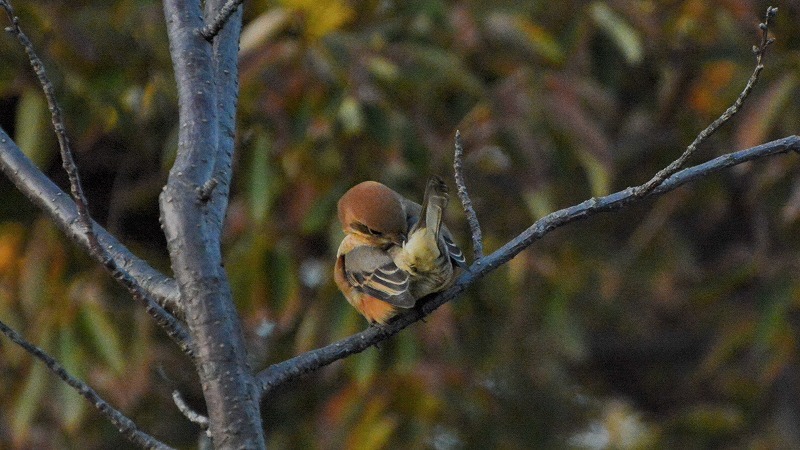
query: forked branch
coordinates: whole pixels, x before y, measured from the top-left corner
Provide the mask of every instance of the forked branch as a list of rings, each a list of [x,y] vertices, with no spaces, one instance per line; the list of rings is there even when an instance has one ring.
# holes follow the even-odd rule
[[[777,13],[777,7],[767,7],[764,22],[759,24],[761,32],[761,39],[758,45],[754,45],[752,50],[756,57],[756,65],[744,88],[732,105],[719,117],[698,134],[694,140],[679,157],[645,183],[634,188],[635,196],[643,197],[683,167],[688,159],[706,139],[737,113],[757,82],[763,67],[763,60],[768,46],[773,43],[775,39],[768,37],[768,32],[770,23]]]
[[[646,198],[658,196],[675,189],[684,184],[738,164],[792,151],[800,153],[800,137],[792,136],[748,149],[724,155],[702,164],[686,169],[680,170],[698,145],[735,114],[753,88],[763,67],[763,59],[766,49],[773,41],[768,35],[769,24],[778,10],[770,6],[767,10],[765,22],[760,25],[762,37],[759,45],[753,48],[757,59],[757,65],[742,93],[731,107],[696,137],[694,141],[678,159],[659,172],[648,183],[598,198],[592,198],[577,205],[554,212],[536,221],[532,226],[488,256],[482,258],[482,246],[478,222],[466,191],[462,170],[463,149],[460,140],[460,133],[456,133],[455,171],[459,194],[470,224],[476,259],[468,271],[462,275],[452,287],[445,291],[422,300],[420,306],[400,315],[393,322],[382,328],[373,327],[327,346],[307,352],[285,361],[273,365],[256,375],[263,396],[281,384],[352,354],[358,353],[384,340],[410,325],[422,319],[440,306],[458,295],[473,283],[502,265],[551,231],[570,223],[590,217],[598,213],[622,208]]]
[[[52,83],[47,75],[43,64],[36,52],[31,41],[21,29],[13,8],[7,0],[0,0],[0,5],[5,11],[12,25],[5,29],[17,38],[24,49],[43,90],[50,110],[53,127],[57,136],[63,167],[68,176],[71,193],[77,209],[79,221],[84,229],[83,232],[87,241],[90,255],[100,262],[115,279],[128,289],[132,296],[145,307],[145,309],[187,355],[192,356],[194,351],[188,334],[182,324],[155,302],[142,286],[123,268],[117,262],[100,243],[94,229],[94,223],[90,215],[88,206],[67,134],[63,114],[57,101]]]

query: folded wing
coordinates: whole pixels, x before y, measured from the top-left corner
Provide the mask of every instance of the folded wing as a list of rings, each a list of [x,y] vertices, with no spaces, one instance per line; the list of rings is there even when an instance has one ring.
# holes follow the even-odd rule
[[[378,299],[400,308],[412,308],[415,301],[409,290],[409,274],[397,267],[390,256],[383,249],[367,246],[362,246],[354,249],[344,256],[344,264],[345,274],[349,282],[357,289]]]

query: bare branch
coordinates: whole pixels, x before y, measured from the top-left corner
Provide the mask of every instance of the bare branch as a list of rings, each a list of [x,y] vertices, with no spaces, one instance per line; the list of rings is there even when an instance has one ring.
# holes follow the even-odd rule
[[[0,331],[4,334],[13,342],[43,362],[55,374],[85,398],[123,434],[130,441],[144,448],[165,449],[172,448],[139,429],[135,423],[121,412],[110,405],[93,389],[82,381],[74,377],[56,360],[43,350],[24,339],[21,335],[0,320]]]
[[[228,0],[213,19],[211,23],[207,24],[200,32],[203,37],[208,41],[214,40],[213,39],[225,25],[231,17],[237,10],[244,0]]]
[[[458,196],[461,202],[470,228],[474,255],[474,261],[480,261],[483,257],[483,248],[481,228],[466,187],[463,171],[463,149],[460,132],[457,130],[455,136],[454,173]]]
[[[690,182],[742,163],[790,152],[800,153],[800,136],[790,136],[785,138],[744,150],[724,155],[702,164],[677,172],[642,197],[636,195],[633,187],[599,198],[593,198],[576,205],[552,213],[538,220],[530,227],[498,250],[473,264],[457,281],[454,286],[443,292],[426,298],[418,308],[411,309],[381,329],[373,327],[327,346],[307,352],[285,361],[272,365],[258,374],[256,380],[263,396],[274,388],[303,374],[308,373],[352,354],[358,353],[384,340],[423,318],[448,301],[454,298],[476,281],[510,260],[533,243],[553,230],[573,222],[585,219],[599,213],[619,209],[646,198],[662,195]]]
[[[0,5],[5,11],[12,25],[6,29],[19,40],[25,51],[41,85],[51,112],[52,121],[58,140],[63,166],[68,176],[73,199],[77,208],[78,220],[82,227],[88,246],[89,253],[105,267],[113,277],[129,290],[133,297],[143,305],[146,310],[187,355],[192,356],[193,352],[188,334],[177,320],[154,301],[130,274],[117,263],[100,243],[94,229],[94,222],[89,214],[88,203],[83,191],[78,171],[68,139],[63,115],[56,99],[53,86],[46,73],[43,63],[36,53],[31,42],[21,29],[13,8],[7,0],[0,0]]]
[[[0,128],[0,168],[9,179],[32,203],[44,211],[68,237],[94,257],[89,250],[89,244],[83,229],[79,222],[77,208],[71,198],[57,186],[43,173],[39,170],[4,131]],[[174,280],[164,275],[130,252],[125,246],[98,224],[94,223],[95,232],[101,245],[114,260],[130,274],[144,290],[156,299],[158,303],[169,310],[176,311],[179,298],[177,286]]]
[[[690,156],[695,152],[699,145],[703,142],[725,123],[737,113],[757,82],[760,74],[764,67],[763,62],[767,47],[775,40],[768,37],[768,30],[770,21],[777,14],[777,8],[768,6],[764,22],[759,25],[762,33],[761,40],[758,46],[753,46],[753,51],[756,56],[756,66],[744,88],[735,101],[724,113],[699,133],[692,143],[688,146],[681,156],[659,172],[647,182],[635,188],[635,196],[642,197],[662,183],[672,175],[682,168]]]
[[[9,2],[5,0],[0,0],[0,5],[5,11],[12,25],[5,29],[16,37],[23,47],[44,92],[51,114],[51,119],[58,141],[64,170],[68,175],[72,196],[77,206],[79,220],[84,227],[90,249],[94,253],[103,255],[103,250],[98,241],[93,228],[92,220],[89,213],[87,200],[84,194],[80,179],[70,146],[62,111],[56,100],[53,86],[46,73],[43,63],[36,53],[30,40],[23,32],[19,25],[19,20]]]
[[[200,428],[208,433],[209,421],[207,417],[191,409],[191,407],[187,404],[178,390],[174,390],[172,394],[173,400],[180,411],[189,421],[199,426]]]

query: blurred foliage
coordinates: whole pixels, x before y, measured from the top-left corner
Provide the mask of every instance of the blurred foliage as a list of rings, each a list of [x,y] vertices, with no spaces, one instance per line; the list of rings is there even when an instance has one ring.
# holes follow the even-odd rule
[[[753,68],[752,46],[767,3],[747,0],[704,1],[607,0],[554,2],[255,0],[246,3],[241,50],[241,92],[235,179],[225,236],[226,263],[256,369],[349,335],[367,326],[336,290],[329,274],[341,234],[335,215],[336,199],[355,182],[374,178],[417,200],[430,173],[451,174],[453,134],[459,128],[464,138],[468,182],[491,252],[547,212],[639,183],[678,156],[696,134],[733,102]],[[733,168],[651,202],[557,230],[423,322],[381,345],[287,385],[264,401],[263,412],[269,443],[281,448],[798,448],[800,301],[800,181],[796,156]],[[24,27],[44,58],[64,108],[94,217],[162,271],[169,267],[158,223],[157,197],[175,153],[177,109],[161,5],[151,0],[56,2],[15,2]],[[140,308],[3,179],[0,212],[0,317],[55,356],[151,433],[177,446],[194,447],[199,433],[175,410],[168,393],[177,385],[200,412],[204,409],[192,367],[151,324]],[[129,445],[92,408],[19,349],[0,338],[0,448],[104,448]],[[704,145],[694,162],[799,131],[800,5],[782,1],[763,78],[739,116]],[[0,38],[0,124],[53,180],[65,185],[39,88],[16,41]],[[455,200],[446,220],[469,255],[467,227]]]

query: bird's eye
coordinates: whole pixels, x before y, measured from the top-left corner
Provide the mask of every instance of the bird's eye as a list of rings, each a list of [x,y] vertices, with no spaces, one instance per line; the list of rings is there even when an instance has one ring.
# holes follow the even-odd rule
[[[350,225],[354,229],[364,234],[367,234],[378,237],[382,237],[383,233],[376,230],[370,228],[363,224],[356,222]]]

